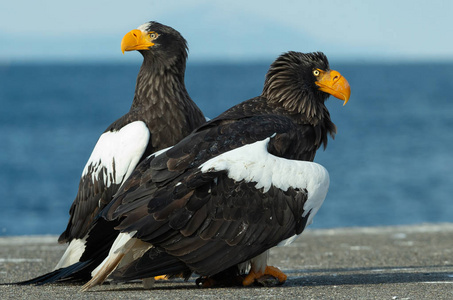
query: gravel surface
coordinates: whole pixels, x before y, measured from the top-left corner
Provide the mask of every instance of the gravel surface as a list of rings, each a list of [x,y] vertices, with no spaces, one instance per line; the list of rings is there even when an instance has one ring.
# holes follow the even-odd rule
[[[56,243],[57,236],[25,236],[0,238],[0,284],[0,299],[7,299],[204,299],[284,299],[453,299],[453,223],[445,224],[428,224],[409,226],[308,230],[291,245],[273,249],[271,253],[270,263],[281,268],[288,276],[287,282],[281,286],[269,288],[260,287],[238,288],[214,288],[206,289],[196,288],[195,277],[186,282],[178,280],[158,282],[153,290],[144,290],[139,282],[119,285],[106,284],[87,292],[79,292],[80,285],[57,284],[42,286],[23,286],[5,285],[5,283],[26,280],[51,270],[66,248]]]

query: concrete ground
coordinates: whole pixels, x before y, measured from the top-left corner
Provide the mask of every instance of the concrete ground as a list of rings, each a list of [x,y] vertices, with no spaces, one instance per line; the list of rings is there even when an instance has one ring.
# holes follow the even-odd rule
[[[288,276],[287,282],[281,286],[269,288],[252,287],[248,288],[223,288],[201,289],[196,287],[194,278],[186,282],[177,280],[156,283],[154,290],[144,290],[139,282],[120,285],[104,285],[87,292],[79,292],[80,286],[60,284],[41,286],[26,286],[0,285],[0,299],[204,299],[298,299],[453,299],[453,223],[447,224],[429,224],[410,226],[308,230],[291,245],[271,250],[271,264],[280,267]],[[26,280],[51,270],[66,247],[56,244],[56,236],[0,237],[0,283],[4,283]]]

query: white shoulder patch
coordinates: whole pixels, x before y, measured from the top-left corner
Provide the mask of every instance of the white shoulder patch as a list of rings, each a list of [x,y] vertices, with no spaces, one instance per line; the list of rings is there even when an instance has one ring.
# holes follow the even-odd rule
[[[104,172],[103,177],[104,183],[108,188],[112,183],[117,184],[122,183],[132,172],[146,149],[150,138],[150,133],[145,123],[141,121],[135,121],[125,126],[118,131],[108,132],[103,133],[99,139],[83,171],[82,176],[84,176],[91,172],[92,181],[98,180],[101,172]]]
[[[321,165],[313,162],[284,159],[273,155],[268,152],[267,148],[270,138],[269,138],[229,151],[209,160],[200,166],[201,171],[204,173],[212,171],[228,171],[228,177],[236,181],[256,182],[255,188],[259,189],[263,188],[263,192],[267,192],[272,185],[284,191],[288,190],[289,187],[303,189],[307,189],[308,193],[308,199],[304,206],[304,216],[310,212],[307,225],[311,223],[314,216],[322,204],[326,196],[329,185],[329,175],[327,170]]]

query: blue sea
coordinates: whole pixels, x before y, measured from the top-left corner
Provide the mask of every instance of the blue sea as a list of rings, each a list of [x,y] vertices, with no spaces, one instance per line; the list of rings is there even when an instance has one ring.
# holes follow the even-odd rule
[[[336,140],[330,140],[326,151],[319,150],[315,160],[330,170],[331,186],[325,202],[315,218],[312,228],[323,228],[453,222],[453,210],[453,64],[444,63],[385,63],[331,63],[332,68],[341,72],[349,81],[352,91],[351,99],[347,105],[333,97],[328,100],[327,105],[338,128]],[[81,172],[99,136],[109,124],[128,111],[133,97],[136,77],[141,62],[131,65],[75,63],[55,64],[36,63],[0,65],[0,235],[60,234],[65,228],[68,220],[68,211],[76,193]],[[251,64],[193,63],[187,66],[186,84],[191,96],[207,116],[213,117],[235,104],[260,94],[265,73],[271,61]]]

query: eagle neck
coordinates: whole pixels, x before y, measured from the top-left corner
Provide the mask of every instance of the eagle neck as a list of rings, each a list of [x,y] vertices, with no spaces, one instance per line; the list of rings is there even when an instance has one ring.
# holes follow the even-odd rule
[[[204,116],[196,105],[191,99],[186,89],[184,81],[185,63],[176,61],[172,64],[161,64],[156,61],[150,62],[145,59],[138,74],[134,99],[131,108],[131,113],[138,116],[145,122],[152,133],[151,144],[154,150],[161,149],[173,145],[201,124],[205,122]]]

